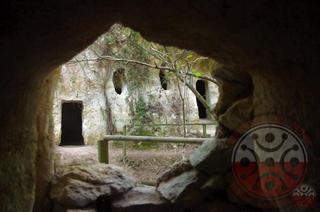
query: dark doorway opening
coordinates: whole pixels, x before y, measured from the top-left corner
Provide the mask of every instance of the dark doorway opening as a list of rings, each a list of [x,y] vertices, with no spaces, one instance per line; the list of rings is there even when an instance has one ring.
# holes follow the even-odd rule
[[[206,83],[202,80],[198,80],[196,83],[196,89],[203,98],[206,99]],[[205,107],[198,99],[197,97],[197,102],[199,118],[202,119],[207,118],[207,112]]]
[[[82,115],[83,105],[81,101],[75,101],[71,102],[66,102],[62,103],[62,107],[61,128],[61,141],[60,146],[69,145],[84,145],[84,139],[82,133]]]

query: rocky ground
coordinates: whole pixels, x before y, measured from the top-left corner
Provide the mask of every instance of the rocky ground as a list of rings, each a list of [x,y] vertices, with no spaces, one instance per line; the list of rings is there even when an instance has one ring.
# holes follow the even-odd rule
[[[183,146],[175,145],[163,145],[161,143],[157,149],[150,149],[140,150],[132,148],[127,148],[127,157],[123,158],[123,150],[120,146],[110,145],[109,153],[110,155],[110,164],[114,164],[122,167],[129,173],[138,179],[140,183],[153,185],[160,174],[170,167],[174,163],[187,157],[198,145],[187,145]],[[55,169],[58,173],[64,166],[73,165],[94,164],[98,163],[97,148],[94,146],[67,146],[64,147],[56,146]]]

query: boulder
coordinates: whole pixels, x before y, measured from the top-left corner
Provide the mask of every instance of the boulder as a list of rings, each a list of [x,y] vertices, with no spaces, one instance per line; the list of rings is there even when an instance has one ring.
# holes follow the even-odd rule
[[[220,138],[227,137],[231,135],[234,129],[238,127],[242,120],[247,120],[251,118],[252,108],[251,101],[243,102],[242,101],[238,102],[238,101],[246,98],[252,96],[253,90],[252,80],[249,74],[245,72],[239,70],[235,70],[230,67],[220,67],[212,72],[212,76],[216,81],[219,87],[219,98],[217,103],[214,108],[213,112],[219,123],[219,125],[216,130],[216,136]],[[244,109],[244,112],[239,110]],[[238,103],[242,103],[239,106]],[[233,106],[236,105],[236,107]]]
[[[189,160],[183,160],[175,163],[168,169],[162,173],[161,173],[159,178],[157,180],[157,185],[158,185],[162,182],[168,181],[171,178],[179,175],[184,172],[191,170],[193,168]]]
[[[200,188],[201,184],[203,181],[202,177],[200,176],[198,171],[194,169],[191,170],[186,172],[181,173],[181,174],[170,179],[164,182],[160,182],[160,183],[156,189],[160,192],[161,196],[172,203],[181,203],[185,205],[192,205],[199,202],[201,200],[202,196]]]
[[[247,123],[253,119],[253,113],[252,96],[245,98],[237,101],[232,104],[227,110],[227,111],[218,117],[218,121],[224,126],[230,130],[234,132],[239,132],[237,133],[241,134],[245,133],[246,129],[242,126]]]
[[[55,203],[72,208],[73,207],[84,207],[94,202],[100,196],[112,196],[127,192],[136,185],[136,180],[132,177],[125,173],[123,169],[114,165],[104,164],[94,164],[96,165],[74,166],[67,167],[55,176],[50,194],[51,199],[53,199]]]
[[[246,72],[231,69],[226,67],[222,67],[215,70],[212,74],[212,76],[216,81],[219,87],[219,93],[220,93],[218,101],[215,107],[213,112],[217,117],[224,113],[233,103],[252,94],[252,81],[250,75]]]
[[[170,207],[167,201],[162,198],[160,194],[156,189],[155,187],[149,186],[140,186],[132,189],[124,194],[113,200],[112,205],[112,211],[119,212],[123,212],[146,211],[152,211],[154,212],[159,211],[159,212],[169,208]]]
[[[212,139],[207,139],[202,145],[192,152],[189,158],[191,165],[201,172],[209,176],[219,174],[225,173],[229,170],[231,166],[231,162],[232,146],[226,143],[227,139],[221,139],[216,138]]]

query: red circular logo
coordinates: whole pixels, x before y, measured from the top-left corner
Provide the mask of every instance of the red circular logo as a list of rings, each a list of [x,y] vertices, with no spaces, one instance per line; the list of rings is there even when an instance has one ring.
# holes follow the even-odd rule
[[[265,201],[272,201],[280,199],[287,196],[293,192],[303,181],[307,171],[307,165],[308,161],[307,152],[303,142],[299,136],[294,131],[283,125],[275,123],[266,123],[257,125],[249,130],[239,138],[234,147],[232,155],[232,170],[237,185],[247,194],[254,198]]]

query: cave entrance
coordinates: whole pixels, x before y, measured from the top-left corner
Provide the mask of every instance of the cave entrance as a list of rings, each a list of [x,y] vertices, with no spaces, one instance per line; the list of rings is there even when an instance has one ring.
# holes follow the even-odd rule
[[[196,89],[203,98],[206,99],[206,82],[202,80],[198,80],[196,83]],[[207,112],[205,106],[200,102],[198,98],[197,99],[198,114],[200,119],[206,119],[207,117]]]
[[[158,138],[151,141],[117,141],[112,140],[101,145],[100,141],[110,135],[123,136],[142,136],[147,139],[151,137],[179,137],[183,140],[187,137],[208,137],[215,134],[215,123],[211,120],[198,118],[198,106],[193,92],[196,90],[196,82],[200,80],[197,72],[193,75],[189,75],[192,71],[201,68],[201,76],[210,76],[211,72],[221,66],[210,66],[216,62],[190,51],[173,47],[166,47],[159,44],[150,43],[135,31],[116,24],[86,49],[72,59],[61,66],[59,80],[55,87],[53,106],[54,124],[54,140],[60,143],[61,131],[61,103],[80,100],[79,95],[83,101],[82,131],[86,146],[75,146],[73,142],[68,146],[57,147],[55,153],[57,160],[56,167],[61,167],[65,165],[90,164],[100,158],[106,161],[107,155],[110,163],[119,166],[125,166],[140,181],[149,184],[156,184],[159,174],[165,172],[170,165],[187,157],[190,152],[197,148],[197,143],[180,142],[182,144],[158,142]],[[202,89],[198,90],[208,102],[216,97],[214,85],[205,80],[200,82]],[[205,107],[201,106],[201,117],[209,117],[210,113],[205,111]],[[178,60],[178,66],[172,69],[170,61]],[[69,145],[74,139],[68,139],[60,145]],[[128,166],[130,161],[135,161],[135,167]],[[173,72],[179,70],[178,77]],[[81,131],[74,134],[81,136]],[[189,88],[185,82],[192,84]],[[80,120],[80,109],[77,114]],[[152,161],[147,164],[143,161]]]
[[[84,145],[84,139],[82,133],[82,117],[83,103],[80,101],[73,101],[71,102],[63,102],[62,105],[61,129],[61,141],[60,146],[71,145]]]

